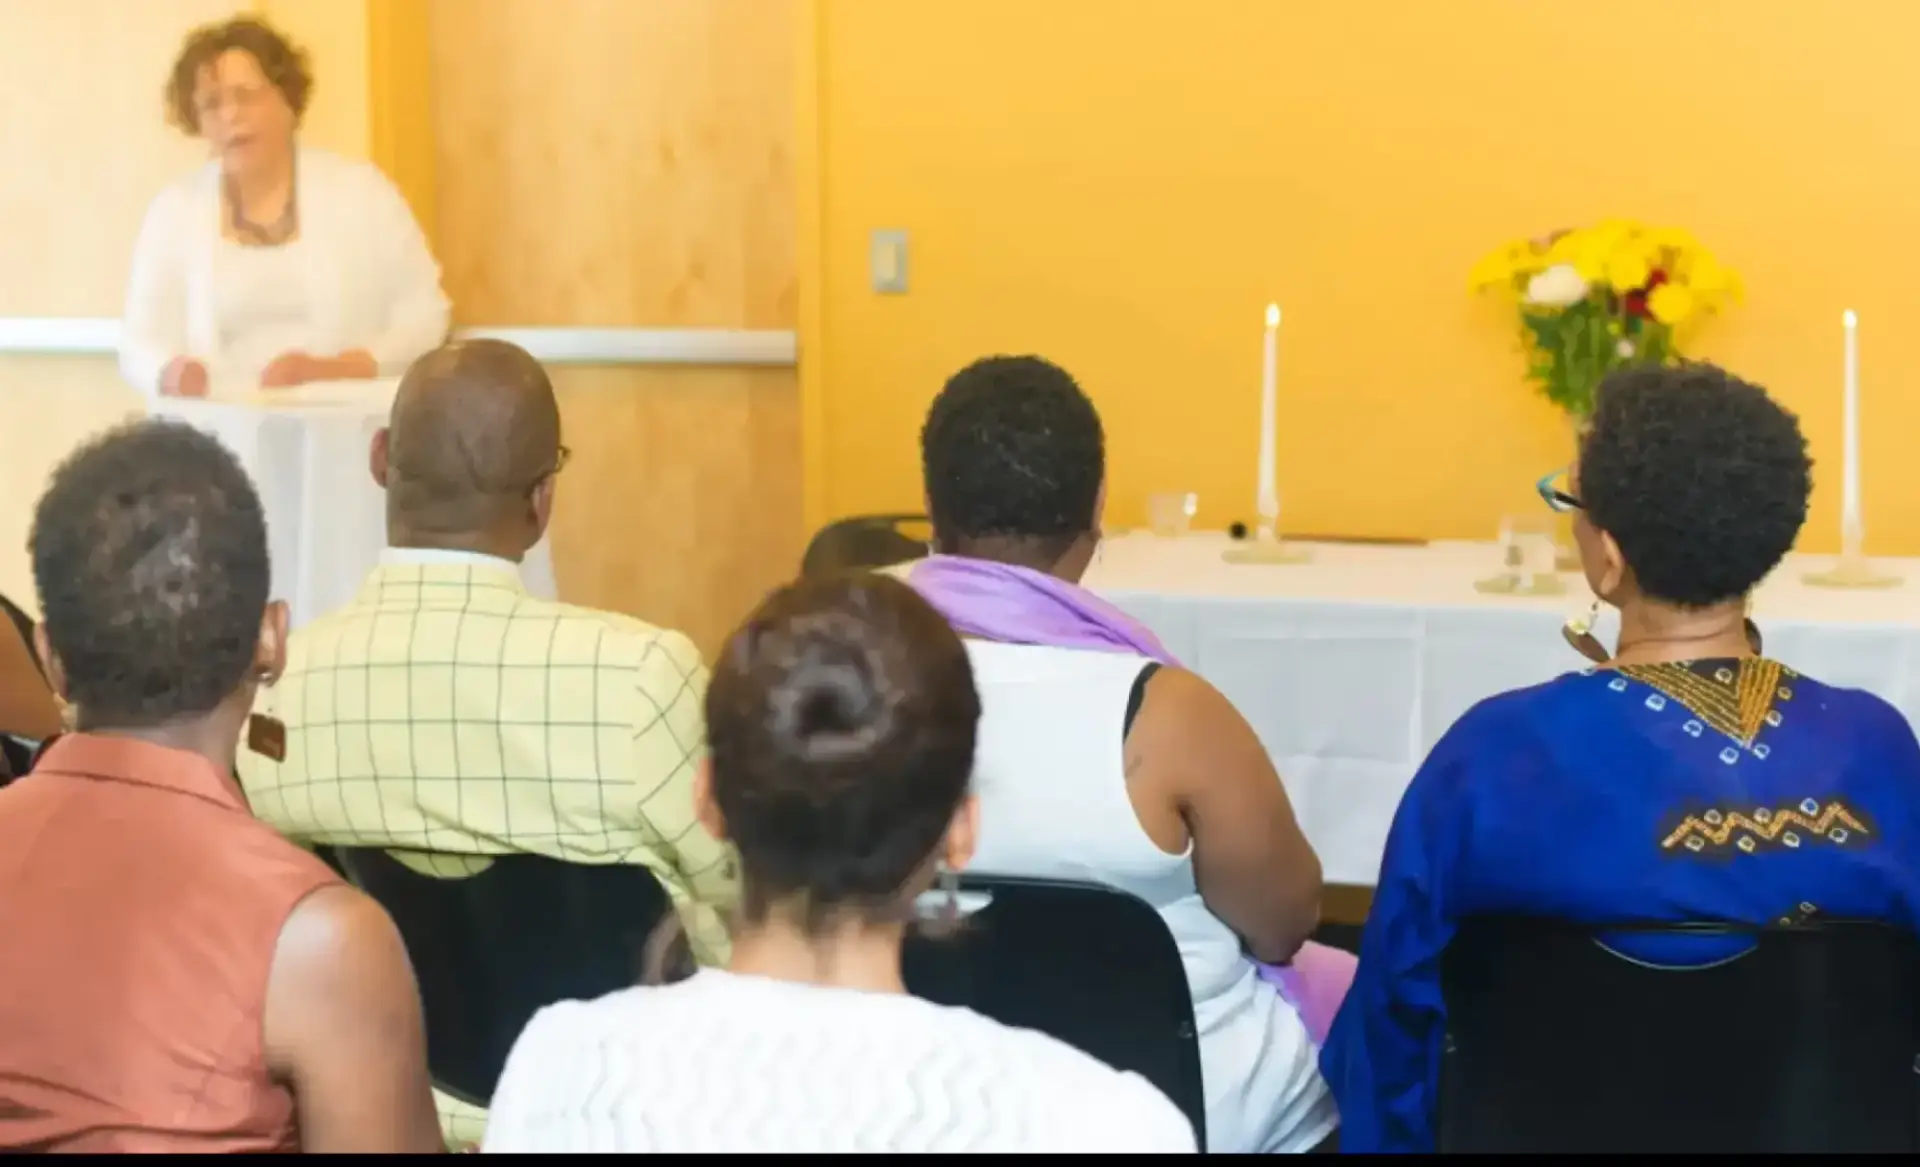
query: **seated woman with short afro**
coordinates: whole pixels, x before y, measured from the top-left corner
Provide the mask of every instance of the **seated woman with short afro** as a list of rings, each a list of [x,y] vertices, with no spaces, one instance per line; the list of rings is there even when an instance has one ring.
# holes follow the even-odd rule
[[[1920,750],[1903,715],[1877,696],[1823,684],[1762,653],[1746,617],[1748,597],[1791,549],[1807,514],[1811,464],[1797,420],[1759,388],[1709,365],[1619,370],[1604,382],[1574,470],[1562,488],[1541,487],[1549,503],[1570,512],[1586,579],[1598,600],[1619,610],[1619,638],[1610,654],[1584,631],[1569,631],[1597,666],[1483,701],[1448,730],[1414,778],[1395,816],[1363,941],[1358,973],[1321,1058],[1341,1111],[1343,1151],[1433,1151],[1439,1056],[1447,1025],[1438,962],[1464,918],[1493,915],[1548,917],[1579,923],[1704,920],[1758,924],[1811,912],[1913,927],[1920,910]],[[1634,951],[1640,958],[1692,966],[1703,958],[1696,946],[1687,960]]]

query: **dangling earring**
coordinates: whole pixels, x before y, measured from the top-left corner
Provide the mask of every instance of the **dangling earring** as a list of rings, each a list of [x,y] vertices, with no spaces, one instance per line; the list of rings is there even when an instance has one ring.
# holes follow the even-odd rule
[[[1570,646],[1584,657],[1596,664],[1605,665],[1612,657],[1593,633],[1599,614],[1600,602],[1596,597],[1587,613],[1570,618],[1563,627],[1563,637]]]
[[[941,909],[943,921],[950,924],[958,921],[960,914],[959,887],[958,874],[943,863],[939,867],[939,884],[944,896],[944,901]]]

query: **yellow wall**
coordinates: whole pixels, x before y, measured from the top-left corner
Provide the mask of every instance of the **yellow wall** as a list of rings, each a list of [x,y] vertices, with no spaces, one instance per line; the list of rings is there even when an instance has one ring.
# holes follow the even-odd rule
[[[129,259],[142,215],[157,188],[203,159],[204,149],[165,125],[160,94],[181,37],[194,25],[228,16],[237,8],[228,0],[71,0],[0,0],[0,316],[118,317]],[[33,506],[52,467],[82,439],[139,412],[140,398],[121,383],[112,357],[0,357],[0,432],[7,435],[7,456],[0,460],[0,592],[28,608],[36,607],[25,545]]]
[[[1483,250],[1510,237],[1617,214],[1691,228],[1747,279],[1749,304],[1709,331],[1699,352],[1762,382],[1801,412],[1821,469],[1806,546],[1831,547],[1838,504],[1840,310],[1861,311],[1869,546],[1920,553],[1920,469],[1904,451],[1920,427],[1920,329],[1911,328],[1919,231],[1920,130],[1910,48],[1920,37],[1920,3],[1884,0],[1815,5],[1799,0],[1125,0],[818,0],[812,64],[815,192],[801,199],[819,234],[801,250],[814,311],[801,307],[809,400],[810,516],[897,508],[918,501],[916,427],[944,375],[983,352],[1039,350],[1073,370],[1103,409],[1111,446],[1111,524],[1138,523],[1150,490],[1197,489],[1203,525],[1247,516],[1254,496],[1260,309],[1270,298],[1284,305],[1279,452],[1287,528],[1297,531],[1489,538],[1502,513],[1530,505],[1530,482],[1566,456],[1565,426],[1523,386],[1504,318],[1463,295],[1465,271]],[[911,294],[884,298],[867,290],[867,231],[891,226],[911,231]]]
[[[369,9],[376,0],[258,0],[252,6],[283,33],[307,51],[315,77],[313,93],[301,127],[301,143],[358,158],[370,158],[372,122],[368,55]]]

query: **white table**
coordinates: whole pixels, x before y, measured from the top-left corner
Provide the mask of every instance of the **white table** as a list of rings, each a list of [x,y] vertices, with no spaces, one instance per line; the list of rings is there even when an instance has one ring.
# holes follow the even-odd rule
[[[369,454],[372,437],[387,420],[397,380],[376,381],[320,383],[294,389],[237,393],[219,391],[204,399],[162,398],[149,407],[152,415],[178,418],[213,433],[235,453],[256,484],[267,518],[275,597],[289,602],[291,625],[296,628],[352,600],[386,546],[384,494],[371,478]],[[522,574],[532,594],[551,599],[557,596],[550,552],[544,540],[527,555]]]
[[[1304,566],[1239,566],[1222,562],[1225,536],[1198,534],[1172,540],[1139,533],[1107,541],[1085,582],[1154,629],[1177,658],[1220,688],[1248,718],[1276,763],[1330,883],[1373,885],[1393,812],[1418,763],[1451,723],[1475,703],[1504,690],[1535,684],[1586,665],[1560,635],[1566,617],[1590,605],[1591,597],[1578,575],[1566,575],[1568,595],[1554,598],[1495,597],[1477,593],[1473,582],[1499,570],[1493,545],[1442,544],[1426,547],[1319,545]],[[1894,590],[1845,592],[1808,587],[1801,576],[1829,560],[1794,556],[1758,591],[1755,613],[1770,655],[1826,683],[1872,690],[1920,724],[1920,560],[1887,564],[1908,582]],[[1604,620],[1598,632],[1610,645],[1614,629]]]

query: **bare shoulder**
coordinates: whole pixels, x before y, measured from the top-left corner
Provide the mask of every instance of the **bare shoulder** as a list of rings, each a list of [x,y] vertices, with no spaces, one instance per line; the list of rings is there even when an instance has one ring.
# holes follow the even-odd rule
[[[344,883],[332,883],[315,890],[297,904],[284,923],[275,952],[275,978],[285,975],[309,983],[356,979],[376,969],[366,967],[344,968],[350,961],[364,961],[374,966],[406,961],[405,948],[396,928],[385,910],[367,894]]]
[[[309,1152],[426,1151],[442,1147],[428,1070],[420,996],[405,948],[386,911],[362,892],[341,884],[331,884],[308,895],[290,914],[282,929],[269,978],[263,1032],[266,1061],[272,1073],[291,1088],[297,1105],[302,1147]]]
[[[347,1029],[418,1009],[417,988],[404,944],[385,909],[364,893],[346,884],[335,883],[319,888],[300,901],[286,919],[275,948],[268,985],[265,1035],[269,1058],[278,1068],[289,1068],[318,1042],[332,1042]]]
[[[1211,683],[1186,669],[1170,666],[1159,669],[1148,680],[1142,702],[1129,739],[1145,734],[1155,744],[1203,744],[1222,736],[1249,733],[1245,720],[1233,704]]]
[[[1159,670],[1148,680],[1141,706],[1125,739],[1125,766],[1135,795],[1151,791],[1166,795],[1182,808],[1210,791],[1240,787],[1249,774],[1263,783],[1276,781],[1269,758],[1255,731],[1233,703],[1210,682],[1184,669],[1169,667]],[[1170,846],[1178,841],[1170,834],[1161,843]]]

